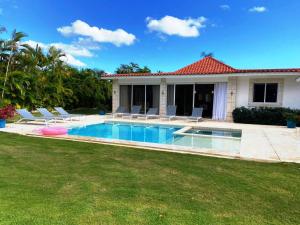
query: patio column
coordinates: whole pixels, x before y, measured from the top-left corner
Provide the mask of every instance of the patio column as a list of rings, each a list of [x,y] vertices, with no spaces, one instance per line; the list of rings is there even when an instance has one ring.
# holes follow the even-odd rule
[[[226,120],[232,122],[233,120],[232,113],[236,106],[236,101],[237,83],[237,78],[235,77],[230,77],[229,79],[228,77],[227,90],[227,109]]]
[[[164,79],[161,79],[160,88],[160,102],[159,113],[161,116],[166,115],[167,101],[167,86],[166,79],[162,78]]]
[[[119,96],[119,84],[118,80],[114,79],[113,81],[112,90],[112,112],[115,112],[119,106],[120,103],[119,102],[120,97]]]

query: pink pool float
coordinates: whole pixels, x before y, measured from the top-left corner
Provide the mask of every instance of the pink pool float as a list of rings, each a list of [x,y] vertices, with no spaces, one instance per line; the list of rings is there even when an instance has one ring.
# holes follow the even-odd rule
[[[68,130],[67,128],[63,127],[43,127],[45,128],[41,128],[40,131],[42,135],[49,136],[63,135],[67,134]]]

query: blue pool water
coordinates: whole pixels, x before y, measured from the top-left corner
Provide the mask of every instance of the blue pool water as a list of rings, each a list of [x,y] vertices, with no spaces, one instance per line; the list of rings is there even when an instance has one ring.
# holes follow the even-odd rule
[[[181,128],[179,127],[157,126],[158,125],[153,126],[138,124],[113,123],[103,123],[101,124],[90,125],[85,127],[74,128],[68,131],[68,135],[73,135],[86,136],[111,139],[132,141],[145,142],[167,144],[173,144],[173,133]]]
[[[120,123],[111,123],[107,122],[104,123],[73,128],[68,131],[68,134],[71,135],[100,138],[114,140],[120,140],[140,142],[173,145],[180,146],[197,149],[202,148],[214,149],[223,151],[228,152],[239,152],[240,144],[240,140],[227,138],[223,138],[206,135],[202,136],[196,135],[177,135],[173,133],[177,131],[183,127],[169,126],[140,124]]]

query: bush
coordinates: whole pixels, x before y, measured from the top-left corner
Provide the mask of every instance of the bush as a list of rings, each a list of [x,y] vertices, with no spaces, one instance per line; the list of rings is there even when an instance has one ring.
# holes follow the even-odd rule
[[[235,123],[243,123],[254,124],[275,125],[280,125],[285,126],[286,124],[286,119],[285,115],[288,114],[295,114],[300,115],[300,110],[293,109],[287,108],[265,108],[261,107],[257,108],[250,108],[250,109],[243,107],[239,107],[241,108],[236,108],[233,112],[233,119]],[[300,126],[300,121],[298,121],[298,126]]]

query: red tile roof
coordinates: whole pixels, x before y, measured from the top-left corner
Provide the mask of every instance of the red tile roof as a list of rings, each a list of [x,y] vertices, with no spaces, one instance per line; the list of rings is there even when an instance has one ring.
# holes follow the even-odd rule
[[[299,72],[300,74],[300,68],[278,69],[236,69],[217,60],[212,57],[208,56],[196,62],[182,68],[174,72],[154,73],[142,73],[120,74],[107,74],[102,76],[105,77],[117,77],[140,76],[165,76],[190,75],[202,75],[221,74],[254,73],[266,73],[289,72]]]
[[[179,74],[216,74],[233,73],[237,71],[237,70],[209,56],[210,57],[206,57],[194,63],[180,69],[174,72],[174,73]]]

